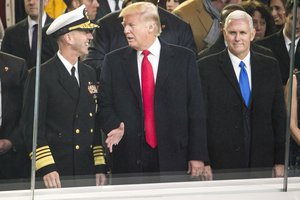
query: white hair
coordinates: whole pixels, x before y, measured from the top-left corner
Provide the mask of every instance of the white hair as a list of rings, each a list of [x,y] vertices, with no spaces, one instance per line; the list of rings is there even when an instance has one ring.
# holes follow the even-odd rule
[[[227,17],[225,21],[224,28],[225,32],[227,29],[228,25],[231,20],[236,20],[240,19],[243,20],[247,20],[249,24],[250,29],[252,30],[254,29],[253,22],[252,18],[247,12],[239,10],[237,10],[232,12],[227,16]]]

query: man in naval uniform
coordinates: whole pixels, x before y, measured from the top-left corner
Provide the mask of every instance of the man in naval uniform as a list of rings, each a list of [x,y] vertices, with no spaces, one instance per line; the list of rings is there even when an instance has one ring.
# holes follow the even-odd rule
[[[97,97],[96,74],[92,68],[80,62],[78,58],[87,53],[90,40],[93,38],[91,31],[98,26],[90,22],[86,15],[85,6],[83,5],[77,9],[62,15],[54,20],[47,31],[47,35],[52,35],[57,39],[59,50],[55,56],[41,66],[38,129],[36,156],[36,166],[37,174],[43,177],[46,188],[57,188],[61,187],[61,176],[85,175],[92,174],[96,174],[96,185],[104,184],[106,170],[103,150],[100,139],[100,132],[95,129],[94,117],[97,111]],[[25,88],[25,98],[23,115],[24,131],[28,146],[31,148],[31,142],[33,126],[34,95],[35,81],[35,69],[30,71]]]

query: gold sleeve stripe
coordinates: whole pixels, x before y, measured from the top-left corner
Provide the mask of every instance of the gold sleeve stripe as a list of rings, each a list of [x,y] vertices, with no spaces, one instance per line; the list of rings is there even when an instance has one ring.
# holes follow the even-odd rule
[[[38,170],[44,167],[55,163],[53,158],[50,154],[50,156],[47,156],[40,159],[36,161],[36,170]]]
[[[101,153],[94,153],[94,157],[99,156],[103,156],[105,154]]]
[[[47,152],[49,153],[46,153],[42,155],[36,156],[36,160],[38,160],[44,157],[48,156],[52,156],[51,152]]]
[[[36,154],[37,156],[42,154],[45,153],[50,152],[50,150],[49,146],[44,146],[42,147],[41,147],[37,149],[36,150]],[[32,152],[29,154],[32,159],[33,152]]]
[[[104,157],[102,156],[96,156],[98,157],[94,157],[94,164],[97,165],[102,165],[106,164],[105,161]]]
[[[94,146],[93,148],[94,150],[99,149],[103,149],[103,147],[101,146]]]
[[[44,154],[51,153],[50,149],[45,150],[41,151],[40,151],[36,153],[36,156],[39,156]]]
[[[36,149],[37,152],[47,149],[51,149],[50,148],[47,144],[47,146],[43,146]]]
[[[102,150],[93,150],[93,153],[102,153],[104,151]]]

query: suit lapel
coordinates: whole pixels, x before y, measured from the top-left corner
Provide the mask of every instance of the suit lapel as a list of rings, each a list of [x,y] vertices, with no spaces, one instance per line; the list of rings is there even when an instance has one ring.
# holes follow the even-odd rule
[[[110,7],[107,0],[103,0],[105,1],[101,1],[101,5],[99,10],[98,8],[98,12],[100,9],[102,13],[102,16],[104,16],[109,13],[113,12],[110,8]]]
[[[264,76],[265,73],[262,73],[262,72],[264,68],[262,67],[258,67],[262,64],[261,63],[257,57],[255,52],[251,52],[250,63],[251,61],[251,76],[252,82],[251,99],[257,99],[256,95],[259,93],[257,92],[262,85],[264,84],[263,81],[265,79]]]
[[[49,23],[53,22],[53,19],[47,15],[46,18],[45,24],[43,25],[51,24]]]
[[[78,63],[78,69],[80,85],[80,97],[79,99],[85,98],[86,97],[86,93],[88,89],[89,80],[90,81],[91,81],[88,76],[85,72],[83,68],[85,67],[80,63]],[[94,84],[96,83],[92,83],[90,84]]]
[[[300,53],[300,41],[299,39],[297,46],[295,54],[295,69],[296,67],[299,71],[300,69],[300,55],[299,57]]]
[[[160,40],[161,45],[161,49],[158,67],[157,75],[156,79],[155,92],[155,97],[159,93],[165,82],[171,69],[168,69],[171,67],[177,64],[175,63],[173,63],[175,59],[174,56],[172,49],[165,43]]]
[[[219,60],[220,66],[219,64],[220,69],[224,72],[225,76],[228,80],[232,86],[235,91],[238,95],[240,99],[240,100],[244,102],[240,89],[238,81],[236,75],[234,71],[233,66],[228,53],[227,48],[220,54]]]
[[[283,31],[279,31],[281,32],[278,32],[278,40],[276,40],[278,44],[274,46],[277,47],[281,47],[284,49],[280,50],[279,48],[279,52],[280,52],[278,56],[279,56],[278,59],[278,60],[282,60],[287,61],[288,64],[290,60],[288,50],[287,52],[286,46],[285,39],[284,41]],[[290,65],[285,66],[288,68],[289,66]]]
[[[0,74],[1,90],[1,104],[0,104],[2,111],[2,119],[4,119],[7,112],[5,111],[8,111],[4,108],[8,107],[6,105],[8,102],[7,96],[4,94],[6,94],[5,89],[5,83],[7,82],[5,74],[6,73],[6,69],[8,69],[8,66],[5,66],[5,65],[0,58]]]
[[[123,60],[122,58],[123,63],[121,63],[121,65],[126,76],[128,80],[130,86],[133,92],[136,97],[139,104],[139,107],[142,108],[141,93],[140,83],[138,74],[137,57],[137,51],[132,49],[128,47],[127,50],[127,51],[124,55]]]
[[[68,71],[66,69],[62,62],[61,62],[57,56],[55,58],[57,63],[56,65],[59,78],[59,82],[61,85],[74,101],[77,103],[79,92],[78,88],[74,83],[72,80],[72,78]]]
[[[30,58],[30,50],[31,52],[30,45],[28,31],[29,26],[27,18],[26,18],[23,24],[23,32],[25,37],[24,42],[24,55],[26,55],[25,59],[26,58]],[[28,63],[26,64],[30,64],[32,63]]]

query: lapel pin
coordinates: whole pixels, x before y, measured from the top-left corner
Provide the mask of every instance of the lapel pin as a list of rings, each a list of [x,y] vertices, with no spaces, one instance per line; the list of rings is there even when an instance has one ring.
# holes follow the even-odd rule
[[[6,65],[4,68],[4,69],[6,73],[9,69]]]

